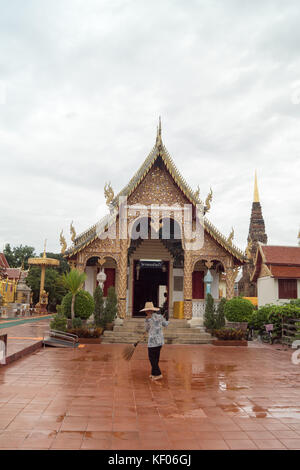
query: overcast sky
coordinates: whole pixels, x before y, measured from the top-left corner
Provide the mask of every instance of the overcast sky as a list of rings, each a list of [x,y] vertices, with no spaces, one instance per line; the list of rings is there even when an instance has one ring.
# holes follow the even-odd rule
[[[154,145],[158,118],[161,114],[163,141],[179,170],[193,189],[200,185],[200,197],[205,198],[211,185],[214,193],[209,220],[226,235],[235,228],[235,244],[245,249],[253,196],[254,172],[257,168],[260,195],[269,243],[295,245],[299,228],[300,160],[300,5],[299,1],[179,0],[0,0],[0,251],[5,243],[33,245],[39,253],[43,249],[44,238],[48,239],[47,251],[60,252],[59,235],[62,229],[70,243],[69,226],[72,219],[78,234],[107,213],[103,191],[104,183],[110,180],[116,193],[127,183]]]

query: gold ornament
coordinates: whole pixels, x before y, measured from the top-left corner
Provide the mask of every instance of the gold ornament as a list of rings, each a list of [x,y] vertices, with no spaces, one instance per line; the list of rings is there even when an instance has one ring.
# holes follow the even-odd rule
[[[211,203],[213,194],[212,190],[210,187],[210,191],[206,199],[205,204],[204,210],[204,214],[208,212],[209,211],[211,207]]]
[[[199,200],[200,194],[200,188],[198,184],[197,189],[195,192],[195,196],[196,200]]]
[[[229,236],[227,240],[230,245],[232,245],[233,240],[234,236],[234,230],[232,227],[232,229]]]
[[[106,183],[104,189],[104,193],[106,200],[106,205],[107,203],[108,207],[114,198],[114,192],[112,188],[110,181],[109,183]]]
[[[248,244],[246,248],[245,253],[247,258],[250,259],[252,258],[252,253],[251,253],[253,242],[252,244],[252,240],[249,240]]]
[[[76,233],[73,223],[73,221],[72,220],[70,227],[70,231],[72,243],[73,241],[73,244],[76,238]]]
[[[63,235],[63,229],[60,234],[60,240],[61,250],[61,254],[64,254],[66,250],[67,246],[67,244],[64,236]]]

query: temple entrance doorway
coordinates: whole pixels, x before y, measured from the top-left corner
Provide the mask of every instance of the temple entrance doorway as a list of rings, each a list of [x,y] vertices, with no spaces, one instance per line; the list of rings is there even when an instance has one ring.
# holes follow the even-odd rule
[[[164,299],[164,292],[168,292],[169,282],[169,262],[161,260],[134,260],[134,267],[133,290],[133,308],[132,317],[144,317],[145,313],[139,311],[144,308],[146,302],[153,302],[154,306],[160,306]]]

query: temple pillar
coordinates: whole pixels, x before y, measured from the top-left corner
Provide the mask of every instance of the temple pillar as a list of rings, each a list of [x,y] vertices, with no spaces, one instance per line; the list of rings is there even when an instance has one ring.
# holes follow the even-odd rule
[[[235,281],[237,274],[237,270],[234,268],[230,266],[227,266],[226,269],[226,297],[228,300],[234,297],[234,289]]]
[[[128,258],[127,249],[127,240],[120,239],[120,255],[118,267],[118,318],[124,319],[126,315],[126,305],[127,283],[127,256]]]
[[[193,263],[192,252],[185,249],[184,254],[184,314],[185,318],[189,320],[190,319],[192,318],[192,281]]]

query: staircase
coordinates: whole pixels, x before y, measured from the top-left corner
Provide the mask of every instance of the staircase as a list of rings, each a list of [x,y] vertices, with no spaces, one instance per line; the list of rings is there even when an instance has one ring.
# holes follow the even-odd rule
[[[180,320],[176,319],[170,319],[168,327],[164,329],[165,344],[204,344],[211,343],[212,339],[211,335],[205,332],[204,327],[195,328],[191,328],[185,319]],[[134,343],[139,340],[145,330],[144,325],[144,318],[125,318],[123,324],[124,325],[115,325],[113,331],[105,330],[101,341],[102,344],[115,343]],[[147,337],[143,342],[147,343]]]

